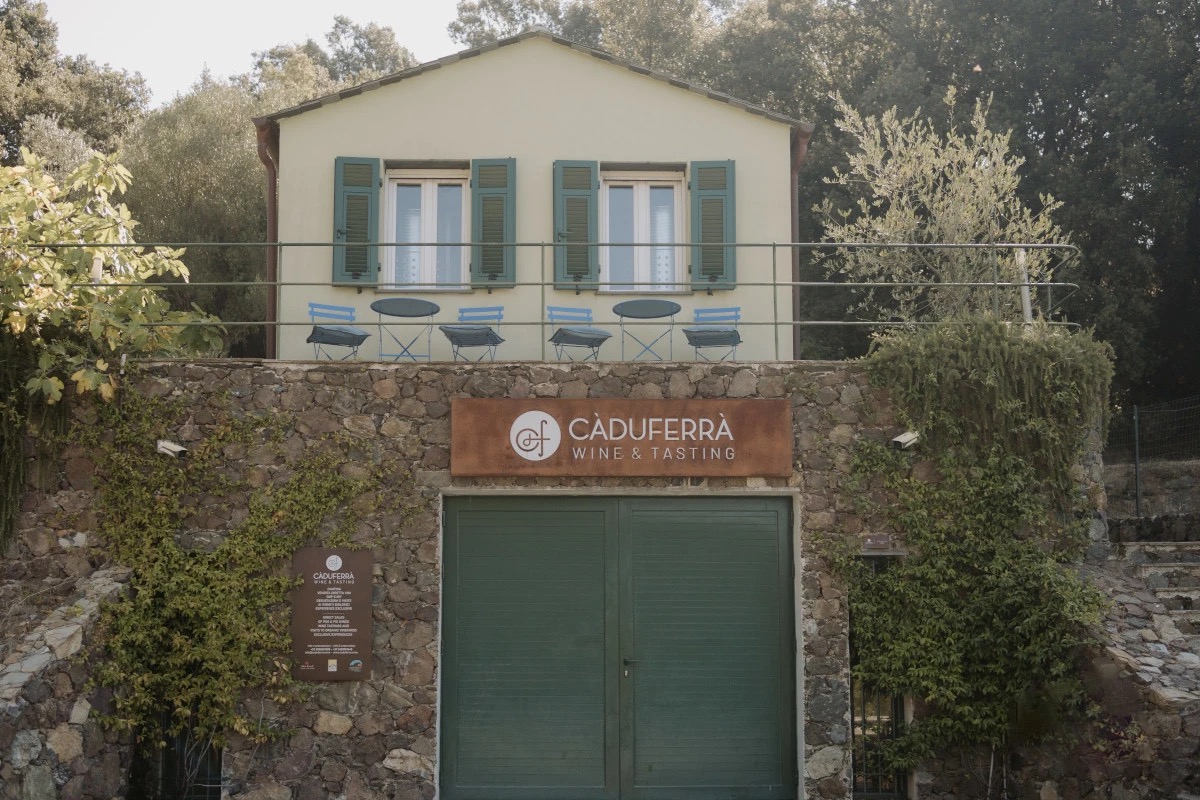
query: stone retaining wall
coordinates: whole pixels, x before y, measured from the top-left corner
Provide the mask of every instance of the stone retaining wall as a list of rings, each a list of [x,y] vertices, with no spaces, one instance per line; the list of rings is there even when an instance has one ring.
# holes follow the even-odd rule
[[[103,569],[79,580],[68,603],[54,610],[20,640],[7,642],[0,671],[0,780],[0,797],[27,800],[53,800],[57,798],[108,798],[124,796],[131,754],[128,738],[104,731],[92,715],[92,699],[104,706],[107,698],[82,694],[89,676],[85,661],[77,660],[86,634],[93,627],[102,602],[120,589],[128,573],[121,569]]]
[[[1144,461],[1138,470],[1142,486],[1141,512],[1143,516],[1169,516],[1185,514],[1200,514],[1200,460],[1178,461],[1155,461]],[[1134,517],[1136,504],[1135,470],[1132,463],[1106,464],[1104,472],[1109,514],[1112,518]]]
[[[786,493],[796,497],[799,564],[797,610],[801,632],[803,779],[806,797],[835,799],[850,796],[848,621],[844,594],[814,552],[813,542],[824,535],[890,534],[880,519],[864,517],[846,482],[856,441],[866,438],[883,441],[896,434],[891,409],[856,367],[842,363],[726,364],[562,364],[401,365],[222,361],[152,366],[139,382],[142,393],[180,398],[188,414],[171,436],[185,445],[203,440],[224,414],[268,414],[282,421],[286,439],[279,448],[234,447],[226,452],[228,474],[259,487],[288,476],[291,464],[329,433],[347,434],[360,443],[363,456],[392,464],[415,483],[411,508],[368,512],[357,535],[374,546],[374,669],[368,681],[316,683],[304,704],[282,708],[256,698],[264,716],[293,734],[265,746],[234,737],[224,753],[224,780],[230,795],[255,800],[431,800],[436,789],[440,588],[440,506],[443,493],[564,491],[605,494],[648,491],[670,495]],[[793,410],[794,473],[788,478],[457,478],[450,475],[450,400],[457,397],[572,398],[785,398]],[[0,799],[107,798],[124,794],[128,744],[83,718],[88,703],[104,705],[105,697],[81,695],[86,665],[57,659],[21,685],[22,708],[0,721]],[[62,461],[32,473],[18,540],[3,563],[5,577],[84,576],[104,558],[94,539],[94,466],[88,452],[69,446]],[[946,762],[918,773],[921,797],[960,798],[970,782],[961,764]],[[244,511],[222,501],[180,539],[202,543],[235,527]],[[1036,771],[1019,775],[1023,796],[1048,798]],[[41,641],[71,639],[57,619],[47,621]],[[1084,465],[1088,478],[1099,483],[1099,462],[1091,456]],[[3,654],[25,664],[29,654]]]
[[[328,433],[347,433],[363,443],[362,451],[413,476],[416,507],[367,514],[361,538],[375,542],[374,669],[370,681],[316,684],[308,702],[282,709],[264,701],[265,715],[295,734],[262,747],[234,737],[225,752],[225,779],[231,793],[246,797],[312,800],[334,796],[364,800],[430,800],[436,787],[440,507],[441,492],[563,490],[608,494],[630,491],[704,495],[714,492],[789,494],[797,496],[800,563],[798,610],[802,627],[804,780],[809,798],[837,798],[849,795],[849,694],[847,619],[844,597],[811,550],[811,537],[838,531],[852,534],[883,533],[879,520],[864,519],[842,487],[857,439],[895,436],[888,406],[873,394],[863,373],[844,364],[679,365],[591,364],[378,365],[224,361],[189,365],[165,364],[152,367],[139,384],[145,394],[182,398],[189,414],[172,437],[186,445],[203,439],[222,414],[270,413],[285,421],[286,440],[278,450],[235,449],[227,453],[229,472],[259,486],[288,473],[290,462]],[[789,478],[454,478],[449,473],[450,399],[458,397],[610,398],[787,398],[793,408],[793,431],[795,473]],[[77,557],[76,543],[92,534],[93,467],[88,454],[73,448],[59,466],[36,474],[11,559]],[[6,757],[18,740],[0,734],[6,778],[0,799],[43,786],[47,764],[59,787],[61,758],[45,758],[51,737],[71,718],[56,714],[23,718],[20,752],[32,754],[40,742],[42,756]],[[233,527],[238,510],[221,507],[197,524],[206,536]],[[111,797],[107,784],[72,788],[71,797]],[[78,686],[72,681],[59,705],[79,703]],[[125,751],[108,748],[103,757],[125,765]]]

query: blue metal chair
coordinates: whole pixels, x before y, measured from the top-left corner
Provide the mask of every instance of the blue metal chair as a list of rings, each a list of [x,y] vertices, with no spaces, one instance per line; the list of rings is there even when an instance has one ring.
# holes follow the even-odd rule
[[[613,311],[620,319],[622,360],[625,360],[625,345],[627,337],[635,345],[640,347],[638,353],[628,360],[633,361],[639,360],[643,355],[652,360],[663,361],[663,355],[659,352],[664,340],[667,347],[666,360],[673,359],[673,339],[674,317],[682,308],[677,302],[658,299],[635,299],[614,304]],[[644,328],[638,331],[626,328],[626,318],[636,320],[655,320],[669,318],[668,322],[659,330],[652,326],[648,331]],[[631,328],[638,323],[631,323]]]
[[[396,360],[407,359],[414,361],[431,359],[431,333],[433,325],[433,316],[440,311],[440,307],[433,302],[412,298],[393,297],[376,300],[369,305],[379,316],[379,358]],[[411,325],[406,329],[413,335],[404,334],[403,338],[397,335],[396,324],[384,324],[384,316],[402,319],[423,319],[414,332]],[[385,332],[398,349],[395,353],[384,352],[385,342]],[[422,338],[424,338],[424,348],[422,353],[420,347]]]
[[[736,348],[742,341],[736,325],[740,320],[740,307],[724,307],[720,308],[694,309],[694,319],[695,327],[684,328],[684,333],[690,345],[694,348],[697,359],[711,361],[736,360]],[[701,350],[711,348],[725,350],[719,358],[713,359]]]
[[[459,325],[442,325],[438,328],[445,334],[451,345],[454,360],[471,361],[494,360],[497,346],[506,341],[496,332],[503,317],[503,306],[491,306],[487,307],[464,307],[459,309]],[[479,347],[484,349],[477,358],[469,358],[461,352],[463,348]]]
[[[346,306],[340,306],[310,302],[308,305],[310,318],[314,325],[312,331],[305,341],[314,345],[314,357],[318,360],[323,356],[334,361],[334,356],[329,347],[348,347],[348,352],[338,360],[345,360],[357,357],[358,347],[371,335],[362,329],[346,324],[318,324],[318,320],[333,320],[338,323],[355,321],[355,308]]]
[[[582,361],[598,361],[599,347],[613,335],[609,331],[591,326],[592,320],[592,312],[591,308],[553,306],[547,306],[548,320],[553,325],[566,324],[558,328],[549,340],[555,346],[556,356],[559,360],[566,359],[576,361],[567,348],[581,348],[589,350],[590,354],[583,356]]]

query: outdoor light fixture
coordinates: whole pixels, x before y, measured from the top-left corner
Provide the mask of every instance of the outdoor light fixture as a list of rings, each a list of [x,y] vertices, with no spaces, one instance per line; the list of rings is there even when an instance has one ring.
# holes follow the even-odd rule
[[[187,455],[187,448],[177,443],[167,440],[160,439],[156,441],[156,452],[162,454],[177,458],[181,458]]]
[[[891,446],[896,449],[910,449],[918,443],[920,438],[920,433],[913,431],[907,431],[891,439]]]

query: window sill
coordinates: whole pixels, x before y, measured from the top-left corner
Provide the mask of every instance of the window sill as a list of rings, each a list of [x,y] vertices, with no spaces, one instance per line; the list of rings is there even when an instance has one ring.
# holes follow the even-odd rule
[[[431,286],[385,286],[381,285],[376,287],[375,291],[380,294],[423,294],[427,293],[434,294],[471,294],[477,290],[470,286],[441,287]]]

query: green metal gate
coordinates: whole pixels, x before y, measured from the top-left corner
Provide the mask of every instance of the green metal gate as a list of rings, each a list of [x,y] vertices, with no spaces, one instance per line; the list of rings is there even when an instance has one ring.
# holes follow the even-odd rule
[[[794,644],[789,501],[775,498],[452,498],[447,501],[444,563],[441,791],[446,800],[710,800],[786,800],[795,797]]]

